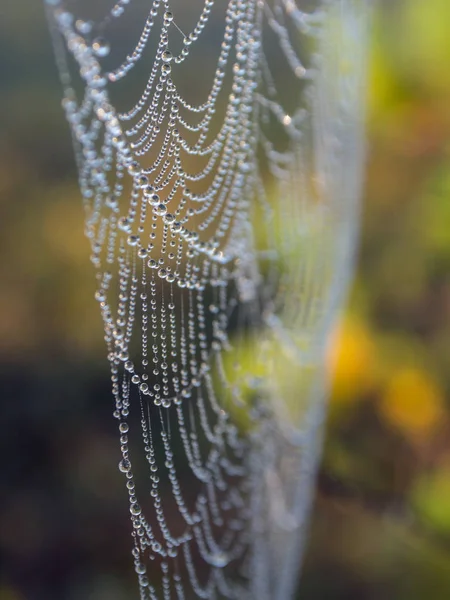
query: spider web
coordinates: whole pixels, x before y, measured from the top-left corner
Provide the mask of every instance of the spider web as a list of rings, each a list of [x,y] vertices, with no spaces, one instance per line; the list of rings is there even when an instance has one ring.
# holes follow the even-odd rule
[[[358,219],[358,199],[364,155],[362,127],[363,119],[367,5],[363,1],[223,0],[120,0],[112,7],[108,1],[46,0],[64,95],[63,106],[72,132],[85,211],[85,226],[98,285],[96,295],[103,321],[122,456],[118,467],[126,480],[131,515],[134,563],[141,599],[228,598],[289,599],[295,588],[319,452],[326,386],[325,346],[351,276]]]

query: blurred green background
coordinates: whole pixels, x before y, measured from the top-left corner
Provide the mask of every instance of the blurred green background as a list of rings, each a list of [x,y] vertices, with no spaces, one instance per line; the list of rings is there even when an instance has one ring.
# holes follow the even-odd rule
[[[374,18],[368,109],[369,154],[358,270],[349,305],[329,358],[334,380],[324,453],[299,599],[412,600],[447,600],[450,596],[450,6],[449,0],[391,0],[377,3]],[[93,298],[94,286],[69,134],[59,102],[61,95],[41,2],[15,0],[0,7],[0,255],[0,384],[2,393],[0,511],[0,600],[129,600],[138,594],[131,567],[126,495],[116,469],[119,451],[113,419],[100,316]]]

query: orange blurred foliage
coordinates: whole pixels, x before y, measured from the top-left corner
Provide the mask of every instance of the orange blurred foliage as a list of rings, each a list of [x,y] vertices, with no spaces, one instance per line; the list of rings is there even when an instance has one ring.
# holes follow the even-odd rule
[[[328,359],[333,378],[331,401],[335,403],[343,403],[347,404],[362,398],[374,385],[376,374],[375,361],[375,349],[369,332],[365,325],[355,318],[348,317],[342,322],[338,329],[331,347]]]
[[[394,372],[388,382],[383,394],[380,399],[378,406],[380,413],[387,423],[401,432],[411,441],[421,441],[432,433],[441,422],[445,414],[444,409],[444,398],[438,385],[431,376],[418,368],[402,367]]]

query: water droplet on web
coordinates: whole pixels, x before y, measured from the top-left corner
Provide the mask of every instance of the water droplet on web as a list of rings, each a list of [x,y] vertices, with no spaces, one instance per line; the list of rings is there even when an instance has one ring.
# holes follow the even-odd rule
[[[92,30],[93,25],[92,22],[79,19],[78,19],[75,24],[77,30],[83,35],[89,34]]]
[[[128,245],[132,246],[136,246],[139,242],[139,236],[137,235],[129,235],[127,241]]]
[[[138,183],[140,187],[145,189],[151,186],[148,186],[148,178],[145,174],[141,174],[138,178]]]
[[[127,459],[122,459],[119,463],[119,471],[121,471],[123,473],[128,473],[131,469],[131,464],[129,460]]]
[[[217,552],[210,556],[210,560],[209,561],[212,565],[216,567],[221,568],[225,567],[228,561],[228,557],[225,553]]]
[[[250,172],[252,167],[251,168],[251,164],[247,162],[241,161],[238,166],[239,166],[240,173],[241,172],[245,174]]]
[[[74,18],[72,14],[70,12],[62,10],[58,10],[56,14],[56,17],[59,24],[63,27],[70,27],[72,23]]]
[[[123,15],[124,11],[124,10],[123,6],[117,5],[116,6],[115,5],[111,11],[111,13],[112,17],[117,18]]]
[[[138,162],[137,161],[133,161],[129,164],[128,169],[128,171],[130,175],[135,176],[139,175],[140,171],[140,166]]]
[[[92,48],[95,55],[99,57],[103,57],[107,56],[110,52],[110,46],[108,42],[103,38],[98,37],[94,40],[92,44]]]
[[[133,504],[130,508],[130,511],[133,516],[139,516],[142,512],[142,511],[141,507],[137,504]]]
[[[118,228],[124,231],[129,231],[130,229],[130,223],[127,217],[121,217],[118,221]]]
[[[167,213],[164,217],[164,221],[167,225],[171,225],[175,221],[175,217],[173,214]]]
[[[154,213],[159,216],[164,216],[167,212],[167,208],[165,204],[163,204],[161,203],[154,207]]]
[[[148,200],[149,203],[153,206],[158,206],[160,203],[160,197],[158,194],[154,193],[152,194],[151,194]]]
[[[169,50],[165,50],[162,54],[162,61],[165,63],[169,63],[173,60],[173,56],[172,54]]]

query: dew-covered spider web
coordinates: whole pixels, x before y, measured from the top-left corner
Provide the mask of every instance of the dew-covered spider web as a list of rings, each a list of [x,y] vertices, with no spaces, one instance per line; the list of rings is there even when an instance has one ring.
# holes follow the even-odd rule
[[[232,599],[289,600],[295,591],[319,451],[327,380],[326,345],[351,275],[358,219],[358,201],[364,157],[363,124],[367,5],[363,0],[123,0],[46,0],[64,93],[63,104],[72,132],[85,211],[85,227],[97,280],[96,296],[103,319],[121,453],[119,468],[126,484],[132,527],[132,553],[141,599],[228,598]]]

